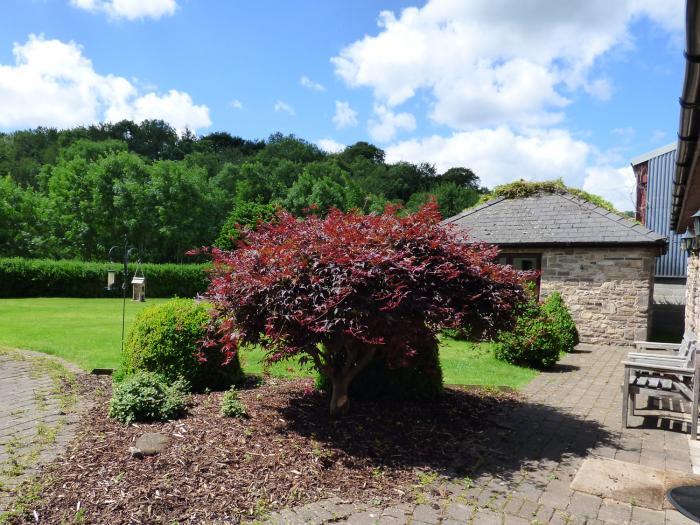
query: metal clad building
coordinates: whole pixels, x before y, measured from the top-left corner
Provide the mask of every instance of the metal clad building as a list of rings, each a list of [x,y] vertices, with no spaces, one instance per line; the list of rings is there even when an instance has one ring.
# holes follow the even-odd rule
[[[637,183],[637,189],[636,218],[648,228],[668,238],[668,253],[656,258],[656,266],[655,277],[666,278],[685,278],[687,255],[680,240],[681,235],[674,232],[670,227],[670,217],[672,202],[673,179],[675,172],[675,152],[676,144],[674,143],[635,158],[632,163]]]

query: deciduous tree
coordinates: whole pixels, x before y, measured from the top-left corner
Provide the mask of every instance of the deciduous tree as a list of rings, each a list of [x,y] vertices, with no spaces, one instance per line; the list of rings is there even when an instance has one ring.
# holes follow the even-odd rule
[[[312,215],[301,220],[280,211],[274,224],[261,225],[247,236],[235,251],[212,250],[215,268],[208,294],[214,306],[208,345],[218,345],[232,357],[243,343],[263,343],[268,349],[268,360],[272,362],[295,357],[310,362],[332,381],[331,415],[342,415],[349,408],[348,385],[378,353],[392,366],[407,366],[425,348],[434,347],[439,329],[468,325],[477,330],[487,331],[509,325],[514,307],[525,297],[521,284],[524,273],[493,263],[498,250],[490,246],[462,242],[448,229],[439,225],[440,215],[432,201],[416,213],[402,217],[389,207],[383,214],[371,215],[333,210],[323,218]]]

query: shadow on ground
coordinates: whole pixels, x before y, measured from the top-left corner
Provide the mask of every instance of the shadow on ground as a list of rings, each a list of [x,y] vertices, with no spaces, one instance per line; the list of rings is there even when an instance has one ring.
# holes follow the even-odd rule
[[[399,402],[384,400],[372,402],[354,401],[348,416],[334,421],[328,417],[328,397],[318,392],[292,397],[288,406],[280,409],[280,417],[286,421],[286,431],[315,439],[330,449],[339,449],[348,458],[354,458],[362,462],[371,461],[379,468],[416,468],[428,470],[451,477],[478,477],[485,474],[499,477],[505,481],[521,478],[522,472],[534,467],[535,461],[562,462],[586,455],[594,446],[614,446],[614,438],[602,425],[544,405],[527,402],[512,394],[447,388],[439,402]]]

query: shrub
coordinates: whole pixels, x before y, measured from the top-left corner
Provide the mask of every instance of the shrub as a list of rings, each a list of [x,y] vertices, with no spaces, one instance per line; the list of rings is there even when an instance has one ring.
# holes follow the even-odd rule
[[[580,199],[587,201],[608,211],[621,215],[621,214],[611,203],[599,196],[579,189],[566,186],[561,178],[560,179],[545,181],[530,181],[520,180],[497,186],[489,193],[482,196],[479,200],[477,204],[481,204],[498,197],[504,197],[508,199],[514,199],[527,197],[539,193],[568,193]]]
[[[146,307],[137,316],[127,338],[125,346],[122,367],[126,376],[141,370],[159,373],[172,382],[180,377],[186,379],[195,391],[201,391],[205,389],[225,389],[242,379],[242,372],[237,354],[227,361],[219,346],[205,346],[200,343],[205,337],[207,324],[209,320],[208,306],[189,299],[173,299],[167,302]]]
[[[512,330],[502,330],[498,334],[495,346],[495,355],[498,359],[515,364],[536,368],[546,368],[556,363],[562,350],[560,338],[552,325],[552,321],[543,307],[534,298],[530,298],[527,302],[519,306],[515,326]]]
[[[224,393],[222,397],[221,407],[220,411],[222,416],[229,417],[240,418],[247,417],[247,413],[245,407],[238,397],[237,391],[233,388],[231,388]]]
[[[109,408],[109,416],[123,423],[128,424],[135,422],[162,421],[175,418],[181,414],[185,407],[189,386],[182,379],[169,384],[163,376],[150,372],[138,372],[115,385]]]
[[[117,274],[116,290],[106,291],[106,278],[108,269],[121,270],[121,264],[67,260],[32,259],[16,258],[0,258],[0,280],[3,284],[0,288],[0,298],[19,297],[69,297],[94,298],[121,297],[121,273]],[[208,278],[207,270],[211,265],[201,264],[143,264],[142,267],[147,280],[146,293],[147,297],[193,297],[206,289]],[[136,266],[131,264],[129,268],[132,276]],[[126,294],[130,297],[130,287]]]
[[[549,319],[554,334],[560,338],[560,349],[570,353],[579,342],[579,335],[575,324],[559,292],[553,292],[547,297],[542,306],[545,313]]]
[[[496,248],[477,243],[464,243],[451,228],[442,227],[436,203],[431,202],[414,214],[397,216],[395,208],[387,208],[381,216],[331,210],[324,218],[312,215],[299,219],[280,211],[275,224],[260,224],[256,231],[248,232],[244,242],[234,251],[212,250],[215,268],[208,294],[214,305],[214,316],[211,324],[210,341],[221,345],[227,352],[236,353],[241,344],[259,344],[264,337],[270,362],[302,357],[331,380],[330,414],[341,416],[349,409],[349,388],[359,373],[378,356],[390,367],[400,368],[437,345],[437,335],[441,329],[468,325],[482,334],[511,325],[515,305],[524,299],[522,280],[530,275],[493,262],[498,252]]]

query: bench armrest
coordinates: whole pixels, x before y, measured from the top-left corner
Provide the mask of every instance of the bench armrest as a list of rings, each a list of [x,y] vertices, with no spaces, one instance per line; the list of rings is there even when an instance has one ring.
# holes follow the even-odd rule
[[[626,368],[654,372],[667,373],[671,373],[684,376],[693,376],[695,372],[695,368],[689,368],[680,366],[666,365],[660,365],[636,361],[623,361],[622,363]]]
[[[663,350],[676,351],[680,348],[681,344],[673,343],[667,343],[644,341],[634,341],[634,345],[639,349],[652,349]]]

